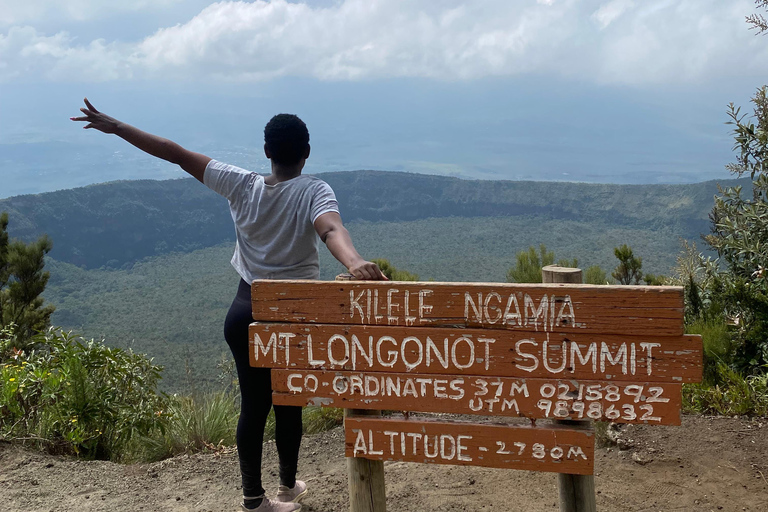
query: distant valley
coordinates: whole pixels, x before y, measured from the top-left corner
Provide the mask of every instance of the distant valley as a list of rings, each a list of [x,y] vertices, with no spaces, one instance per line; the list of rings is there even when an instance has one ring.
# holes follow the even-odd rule
[[[216,384],[216,362],[227,355],[221,327],[238,278],[229,265],[234,235],[226,201],[192,179],[163,181],[125,181],[0,200],[0,211],[10,212],[10,235],[28,240],[47,232],[55,243],[48,266],[52,276],[45,298],[57,306],[54,323],[92,337],[104,337],[108,343],[147,353],[166,366],[165,388],[173,391]],[[346,223],[360,252],[367,258],[383,258],[428,280],[503,281],[518,251],[544,242],[560,258],[578,258],[580,266],[600,265],[608,272],[617,264],[611,249],[627,242],[643,260],[645,272],[668,273],[678,253],[681,239],[698,241],[708,230],[708,217],[717,189],[716,181],[685,185],[603,185],[541,182],[473,181],[437,176],[373,171],[357,171],[319,175],[334,187]],[[344,269],[321,248],[321,279],[330,279]]]

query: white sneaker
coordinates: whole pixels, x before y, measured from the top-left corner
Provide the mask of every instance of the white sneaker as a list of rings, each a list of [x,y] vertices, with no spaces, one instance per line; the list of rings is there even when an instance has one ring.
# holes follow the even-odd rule
[[[306,482],[297,479],[293,488],[289,488],[286,486],[280,485],[278,491],[276,499],[280,502],[290,502],[297,503],[303,499],[308,493]]]
[[[295,512],[300,511],[302,505],[290,502],[287,503],[276,501],[266,498],[265,497],[259,507],[253,509],[249,509],[244,506],[244,504],[241,504],[241,509],[246,512],[251,512],[255,511],[260,512]]]

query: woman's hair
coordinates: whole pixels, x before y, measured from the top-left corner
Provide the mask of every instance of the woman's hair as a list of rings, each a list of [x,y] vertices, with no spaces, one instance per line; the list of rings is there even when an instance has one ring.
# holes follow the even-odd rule
[[[309,144],[309,133],[305,123],[298,116],[291,114],[277,114],[266,125],[264,131],[265,146],[274,162],[285,165],[294,165],[304,158]]]

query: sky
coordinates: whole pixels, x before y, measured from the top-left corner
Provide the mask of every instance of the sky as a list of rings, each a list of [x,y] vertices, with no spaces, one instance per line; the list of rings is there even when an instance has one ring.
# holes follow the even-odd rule
[[[180,177],[182,173],[171,166],[154,161],[112,137],[81,130],[68,121],[86,95],[102,111],[217,158],[261,172],[269,170],[261,149],[263,126],[275,112],[295,112],[309,124],[313,149],[308,172],[378,169],[451,175],[471,179],[549,180],[624,183],[686,183],[729,177],[724,167],[733,157],[726,108],[730,101],[746,107],[756,88],[768,82],[768,36],[756,36],[743,19],[757,10],[753,0],[353,0],[218,2],[195,0],[0,0],[0,197],[121,179]]]

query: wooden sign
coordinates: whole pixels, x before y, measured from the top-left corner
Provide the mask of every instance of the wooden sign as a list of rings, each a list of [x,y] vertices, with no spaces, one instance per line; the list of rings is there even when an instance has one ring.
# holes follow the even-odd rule
[[[465,326],[540,332],[621,334],[679,336],[683,334],[683,292],[681,287],[607,286],[547,284],[414,283],[371,281],[324,282],[316,281],[277,281],[262,280],[253,282],[252,289],[254,319],[259,321],[367,325],[410,326]]]
[[[430,374],[443,373],[525,378],[530,377],[643,382],[699,382],[702,375],[702,345],[700,336],[630,336],[622,335],[541,333],[495,329],[434,328],[389,326],[357,326],[255,323],[250,325],[251,365],[275,368],[314,369]]]
[[[676,287],[446,283],[277,281],[254,281],[252,288],[254,322],[250,327],[250,365],[272,368],[273,404],[334,406],[359,412],[345,418],[346,455],[356,458],[502,467],[584,475],[592,473],[594,448],[593,431],[573,426],[522,426],[444,422],[359,416],[366,410],[395,410],[555,420],[606,420],[611,422],[680,425],[681,384],[702,380],[702,338],[683,334],[683,289]]]
[[[554,427],[537,427],[432,421],[426,420],[409,420],[362,417],[346,417],[345,422],[345,443],[347,456],[379,460],[394,460],[410,462],[463,465],[581,474],[592,474],[594,465],[594,438],[592,432]]]
[[[618,423],[639,423],[673,425],[680,425],[681,384],[645,383],[641,384],[542,379],[523,379],[458,375],[417,375],[401,373],[369,373],[274,369],[272,373],[273,403],[279,405],[305,406],[309,405],[356,409],[391,410],[519,417],[538,419],[611,421]]]

